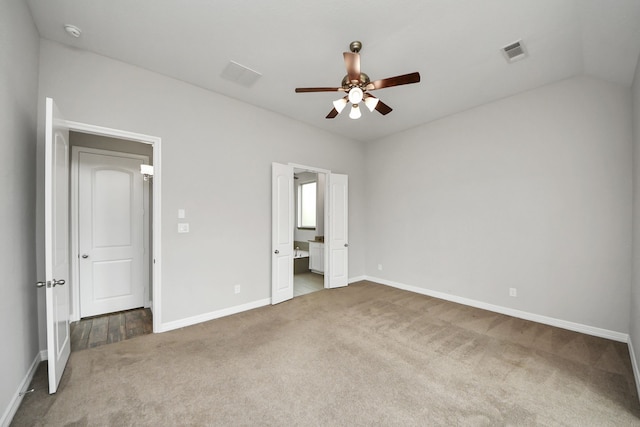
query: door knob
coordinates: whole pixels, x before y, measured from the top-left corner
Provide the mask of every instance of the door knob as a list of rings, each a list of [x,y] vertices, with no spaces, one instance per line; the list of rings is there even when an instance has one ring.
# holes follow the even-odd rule
[[[84,259],[88,258],[90,256],[87,254],[83,254],[82,257]]]
[[[63,285],[66,283],[65,280],[61,279],[59,280],[53,279],[53,281],[40,281],[36,283],[37,288],[46,287],[54,287],[58,285]]]
[[[345,242],[344,247],[348,247],[348,244],[346,243]]]
[[[279,250],[276,249],[274,252],[275,254],[279,254]]]

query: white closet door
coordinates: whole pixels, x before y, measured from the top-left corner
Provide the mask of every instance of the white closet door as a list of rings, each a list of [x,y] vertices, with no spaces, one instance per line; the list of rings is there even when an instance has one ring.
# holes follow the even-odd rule
[[[135,308],[144,306],[145,275],[143,271],[144,259],[144,217],[143,178],[139,171],[142,160],[123,156],[81,152],[78,157],[79,173],[79,249],[81,317],[91,316]]]

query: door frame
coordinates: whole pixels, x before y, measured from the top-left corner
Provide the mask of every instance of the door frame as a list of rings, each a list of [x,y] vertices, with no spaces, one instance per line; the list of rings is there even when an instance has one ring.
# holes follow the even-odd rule
[[[149,163],[149,156],[80,146],[71,146],[71,176],[70,181],[71,199],[70,225],[71,235],[71,285],[72,299],[71,303],[72,311],[70,321],[78,321],[81,317],[80,306],[81,302],[80,295],[81,290],[80,279],[79,247],[80,243],[79,201],[79,157],[80,153],[98,154],[140,160]],[[145,309],[150,307],[149,288],[150,247],[149,242],[150,238],[149,233],[149,185],[147,181],[143,185],[143,204],[144,208],[143,229],[143,238],[144,252],[143,257],[144,305]]]
[[[151,194],[153,195],[152,206],[153,217],[152,224],[152,235],[153,245],[151,253],[152,272],[151,283],[152,295],[151,308],[153,315],[153,333],[162,332],[161,275],[161,194],[161,138],[153,136],[78,122],[66,120],[64,124],[70,131],[109,137],[127,141],[142,143],[152,145],[154,173]],[[77,314],[74,306],[74,316]]]
[[[329,208],[330,199],[329,194],[329,175],[331,174],[331,170],[309,166],[292,163],[291,162],[287,164],[295,169],[302,169],[309,172],[325,174],[324,205],[324,228],[325,244],[323,245],[324,249],[324,270],[323,281],[325,289],[329,288],[330,268],[330,263],[328,255],[328,244],[331,231],[330,227],[329,216],[330,209]],[[295,214],[295,205],[293,208],[294,212],[291,214]],[[294,219],[295,215],[293,215]]]

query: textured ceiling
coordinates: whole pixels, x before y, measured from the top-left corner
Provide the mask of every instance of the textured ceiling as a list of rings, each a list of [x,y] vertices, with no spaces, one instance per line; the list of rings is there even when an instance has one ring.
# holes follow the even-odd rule
[[[356,140],[374,140],[482,104],[572,76],[586,74],[627,86],[631,85],[640,50],[640,0],[393,0],[354,1],[350,0],[134,0],[27,0],[42,37],[130,63],[243,101]],[[353,40],[362,40],[361,69],[374,80],[417,71],[422,75],[422,83],[379,90],[374,94],[395,110],[386,116],[364,110],[362,119],[350,120],[345,113],[330,121],[324,118],[340,95],[336,93],[294,93],[294,87],[338,86],[346,73],[342,54]],[[231,59],[261,73],[262,77],[249,89],[219,76]],[[524,60],[508,65],[499,48],[522,38],[530,55]],[[82,29],[82,37],[76,40],[65,33],[63,24],[72,24]]]

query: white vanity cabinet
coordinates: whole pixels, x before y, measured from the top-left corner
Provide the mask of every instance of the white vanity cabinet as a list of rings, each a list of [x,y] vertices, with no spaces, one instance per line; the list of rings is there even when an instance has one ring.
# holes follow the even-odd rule
[[[309,241],[309,267],[312,272],[322,274],[324,273],[324,242]]]

